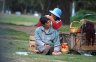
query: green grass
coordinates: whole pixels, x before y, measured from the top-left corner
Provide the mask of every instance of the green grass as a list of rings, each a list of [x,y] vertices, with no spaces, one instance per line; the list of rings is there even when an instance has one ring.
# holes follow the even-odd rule
[[[70,32],[70,27],[69,25],[64,26],[66,25],[62,25],[59,30],[62,32]],[[80,28],[81,24],[77,22],[72,23],[72,26],[71,27],[75,27]]]
[[[24,25],[28,26],[36,24],[39,20],[39,17],[37,17],[30,15],[23,15],[19,16],[13,15],[8,15],[0,14],[0,23],[6,23],[19,25]]]
[[[91,11],[87,10],[81,10],[77,12],[76,11],[76,15],[71,17],[70,20],[72,21],[70,22],[75,21],[79,21],[84,18],[86,18],[90,20],[91,20],[91,21],[96,23],[96,12]],[[92,15],[87,15],[90,14]]]
[[[72,55],[64,54],[56,56],[52,55],[47,56],[45,55],[33,54],[29,56],[35,61],[36,58],[38,59],[36,61],[39,62],[37,61],[41,62],[43,61],[46,62],[95,62],[96,58],[95,60],[96,56],[89,57],[81,55]],[[89,59],[91,60],[88,60]]]
[[[67,26],[61,26],[59,30],[62,32],[69,32],[70,29],[69,26],[65,25]]]
[[[0,38],[2,36],[3,39],[7,39],[7,43],[8,41],[7,46],[8,48],[9,46],[9,51],[11,48],[11,51],[23,51],[27,50],[28,45],[29,35],[23,32],[18,31],[11,29],[0,29]],[[6,42],[6,41],[5,40],[5,42]]]
[[[71,27],[79,27],[80,29],[81,25],[80,22],[76,21],[74,21],[71,23]]]
[[[18,31],[11,29],[6,29],[0,28],[0,35],[14,39],[24,40],[28,40],[29,35],[23,32]]]
[[[11,57],[12,56],[12,58],[15,58],[13,57],[16,51],[17,52],[17,51],[28,51],[28,40],[29,40],[29,35],[23,32],[17,31],[12,29],[5,29],[5,28],[0,28],[0,54],[2,54],[4,57],[8,56],[7,57]],[[13,56],[12,55],[13,55]]]

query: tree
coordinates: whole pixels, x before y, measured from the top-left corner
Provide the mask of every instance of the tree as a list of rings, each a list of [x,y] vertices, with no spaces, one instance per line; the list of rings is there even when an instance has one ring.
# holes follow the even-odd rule
[[[96,0],[75,0],[76,2],[76,9],[77,11],[83,9],[94,11],[96,11]]]

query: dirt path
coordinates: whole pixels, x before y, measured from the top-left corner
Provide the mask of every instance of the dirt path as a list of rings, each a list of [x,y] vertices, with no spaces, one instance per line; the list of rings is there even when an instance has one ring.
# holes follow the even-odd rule
[[[35,26],[19,26],[6,24],[0,24],[0,28],[8,28],[13,29],[18,31],[27,32],[25,33],[30,34],[34,35],[34,32],[36,28]]]

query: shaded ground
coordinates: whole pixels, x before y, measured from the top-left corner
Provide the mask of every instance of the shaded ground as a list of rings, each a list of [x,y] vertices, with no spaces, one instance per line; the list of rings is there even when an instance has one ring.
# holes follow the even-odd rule
[[[16,54],[15,53],[13,54],[9,53],[11,52],[7,50],[11,48],[8,46],[8,42],[12,41],[10,40],[14,41],[12,39],[2,35],[0,35],[0,62],[28,62],[26,61],[31,62],[32,62],[31,59],[32,58],[27,58],[17,57],[13,58],[12,55]],[[20,26],[12,25],[4,24],[0,24],[0,30],[1,28],[5,29],[10,28],[10,29],[14,29],[18,31],[27,32],[25,33],[30,34],[30,32],[33,36],[34,35],[34,31],[36,27],[30,26],[31,27],[25,26]],[[11,57],[8,57],[9,56]]]

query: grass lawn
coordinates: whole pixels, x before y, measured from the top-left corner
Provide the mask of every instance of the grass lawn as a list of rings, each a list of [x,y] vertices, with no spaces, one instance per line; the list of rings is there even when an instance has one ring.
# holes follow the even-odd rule
[[[39,17],[37,17],[30,15],[20,15],[22,16],[10,15],[0,14],[0,23],[6,23],[19,25],[24,25],[29,26],[33,25],[37,23],[39,19]]]

